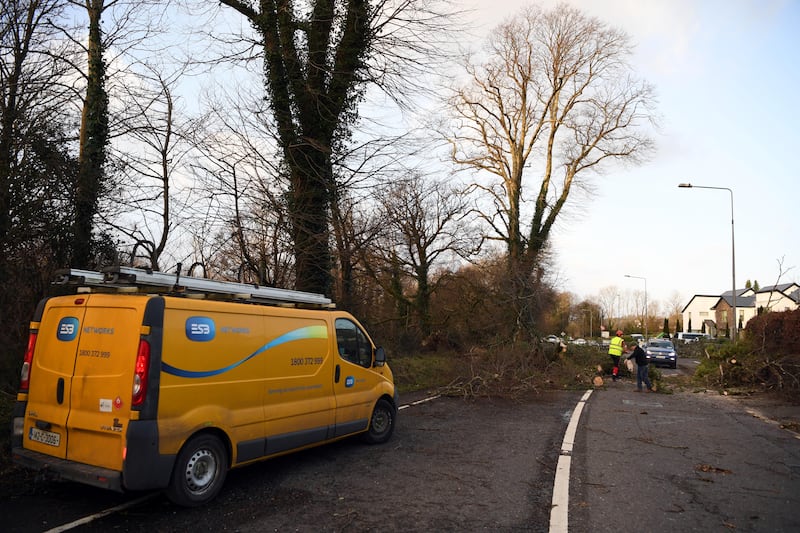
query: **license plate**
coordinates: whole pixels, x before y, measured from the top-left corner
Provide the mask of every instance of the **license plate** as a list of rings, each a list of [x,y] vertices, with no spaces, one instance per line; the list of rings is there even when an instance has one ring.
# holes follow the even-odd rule
[[[56,447],[60,446],[60,434],[53,432],[41,430],[32,426],[29,430],[29,439],[33,441]]]
[[[656,358],[659,359],[664,359],[667,357],[663,355],[657,355]]]

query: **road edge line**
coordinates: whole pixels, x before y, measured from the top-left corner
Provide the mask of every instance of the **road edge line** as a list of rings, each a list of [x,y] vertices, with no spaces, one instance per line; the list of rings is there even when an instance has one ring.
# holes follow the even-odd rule
[[[571,462],[571,456],[579,420],[585,405],[593,391],[588,389],[578,402],[571,416],[563,439],[555,474],[551,507],[549,533],[567,533],[568,529],[569,485]]]
[[[420,400],[415,401],[408,404],[399,405],[398,410],[403,410],[413,406],[416,406],[439,398],[442,395],[436,394],[436,395],[424,398]]]
[[[136,499],[93,514],[53,528],[46,531],[45,533],[59,533],[73,529],[90,523],[96,520],[140,504],[161,494],[160,490]]]

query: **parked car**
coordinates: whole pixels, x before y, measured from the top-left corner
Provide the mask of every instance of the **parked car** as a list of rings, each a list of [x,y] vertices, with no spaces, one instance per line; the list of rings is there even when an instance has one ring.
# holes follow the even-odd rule
[[[687,344],[690,343],[697,342],[701,340],[708,340],[712,339],[711,335],[705,333],[685,332],[679,332],[676,336],[676,340],[680,340]]]
[[[673,368],[677,368],[677,353],[674,346],[671,341],[659,339],[653,339],[647,344],[646,352],[649,362],[656,366],[665,365]]]
[[[586,340],[582,338],[579,338],[572,341],[573,344],[578,345],[586,345],[587,343],[587,341]]]
[[[554,335],[549,335],[543,339],[546,342],[557,344],[561,342],[560,338]]]
[[[644,335],[640,334],[631,334],[630,336],[634,342],[635,341],[637,344],[641,345],[643,344],[645,340]]]

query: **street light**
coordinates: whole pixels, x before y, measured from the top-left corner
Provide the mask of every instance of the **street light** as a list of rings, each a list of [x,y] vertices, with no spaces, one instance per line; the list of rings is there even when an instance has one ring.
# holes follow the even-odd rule
[[[645,337],[645,343],[649,343],[647,324],[648,309],[647,304],[647,281],[645,277],[636,276],[627,274],[625,274],[625,277],[630,278],[640,279],[644,281],[644,293],[645,315],[644,323]]]
[[[680,188],[696,188],[720,190],[726,190],[730,193],[731,213],[731,241],[732,285],[732,303],[733,325],[731,332],[731,339],[734,343],[737,337],[738,327],[738,321],[736,301],[735,261],[734,219],[733,198],[733,193],[731,189],[725,187],[703,186],[693,185],[690,183],[682,183],[677,186]]]

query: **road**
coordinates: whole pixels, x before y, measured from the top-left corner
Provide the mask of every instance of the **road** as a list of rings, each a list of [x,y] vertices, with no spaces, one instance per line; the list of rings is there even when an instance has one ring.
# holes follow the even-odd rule
[[[584,411],[573,454],[570,507],[570,529],[574,531],[657,531],[661,532],[720,531],[800,531],[800,441],[797,434],[756,416],[735,399],[708,392],[687,392],[676,394],[635,393],[631,384],[622,382],[594,393]]]
[[[81,525],[76,531],[297,531],[405,531],[538,530],[547,529],[554,467],[567,418],[581,391],[562,393],[544,393],[529,401],[490,400],[468,401],[458,398],[441,398],[400,411],[394,437],[385,445],[370,446],[353,439],[275,459],[231,472],[220,496],[206,508],[178,509],[160,495],[130,509]],[[99,509],[123,503],[124,497],[114,500],[104,492],[62,482],[51,487],[41,482],[26,497],[0,503],[0,515],[9,516],[4,531],[45,531],[88,514],[89,503],[96,497],[105,498]]]
[[[369,446],[352,439],[232,471],[220,497],[202,509],[184,509],[173,506],[160,494],[119,495],[78,485],[23,478],[24,486],[0,499],[3,531],[60,531],[59,527],[84,517],[74,531],[370,531],[548,531],[554,474],[568,420],[583,391],[543,393],[525,401],[439,398],[401,410],[393,440],[382,446]],[[796,434],[755,416],[732,399],[704,392],[635,394],[633,381],[626,379],[594,391],[588,399],[578,423],[569,486],[569,530],[580,531],[800,531],[800,440]],[[97,511],[128,505],[103,517],[92,516]],[[424,397],[414,394],[406,402]]]

